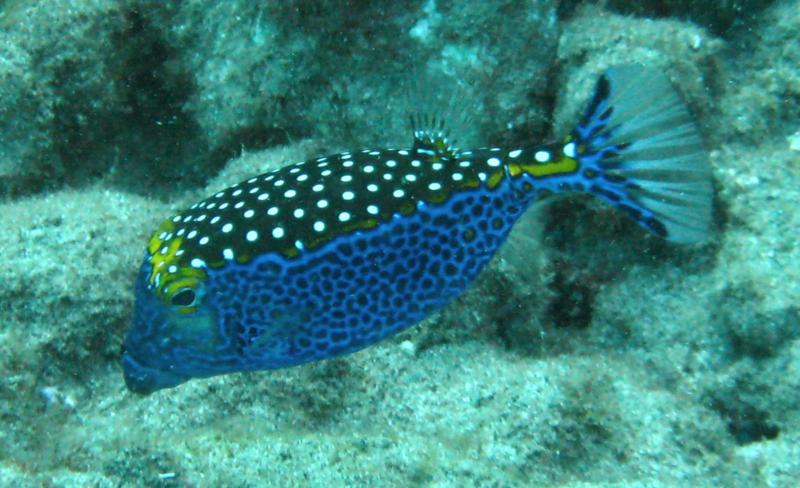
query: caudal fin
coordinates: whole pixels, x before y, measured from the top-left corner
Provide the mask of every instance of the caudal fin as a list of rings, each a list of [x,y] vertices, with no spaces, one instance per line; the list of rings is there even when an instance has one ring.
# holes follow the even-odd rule
[[[665,76],[655,70],[636,65],[614,67],[605,72],[598,81],[593,98],[583,118],[573,133],[577,148],[576,155],[586,175],[591,175],[590,192],[622,209],[643,227],[668,240],[681,243],[696,243],[707,238],[711,221],[712,203],[711,171],[697,126],[682,100]]]

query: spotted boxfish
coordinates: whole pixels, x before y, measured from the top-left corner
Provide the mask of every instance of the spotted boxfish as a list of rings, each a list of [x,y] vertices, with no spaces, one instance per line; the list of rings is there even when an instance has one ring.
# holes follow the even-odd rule
[[[650,232],[675,243],[701,242],[710,230],[712,193],[710,168],[696,124],[667,77],[649,68],[634,65],[611,68],[598,79],[593,97],[576,127],[558,142],[506,148],[458,149],[439,125],[415,127],[413,144],[408,148],[345,152],[297,163],[240,182],[205,199],[163,222],[152,236],[136,280],[133,321],[124,342],[122,359],[125,381],[130,390],[143,394],[178,385],[188,380],[229,373],[287,367],[355,352],[412,326],[453,300],[471,283],[509,235],[515,223],[530,205],[546,196],[568,192],[587,192],[613,205]]]

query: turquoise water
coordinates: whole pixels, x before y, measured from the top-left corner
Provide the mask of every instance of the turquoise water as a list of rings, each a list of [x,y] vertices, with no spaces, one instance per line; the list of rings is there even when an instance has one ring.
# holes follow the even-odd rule
[[[5,263],[0,269],[0,486],[794,486],[800,477],[800,319],[800,252],[795,235],[800,221],[800,1],[720,2],[712,8],[701,2],[444,2],[187,2],[58,1],[0,1],[0,237]],[[408,113],[445,105],[456,139],[466,144],[514,146],[544,142],[571,130],[603,69],[636,62],[664,72],[683,95],[702,130],[714,174],[714,228],[704,245],[678,246],[654,238],[610,208],[588,198],[563,199],[540,208],[525,220],[472,286],[452,304],[406,332],[352,355],[293,368],[196,380],[143,397],[126,391],[120,364],[120,348],[133,311],[133,281],[149,237],[163,219],[193,202],[250,176],[315,156],[364,147],[405,146],[411,142]]]

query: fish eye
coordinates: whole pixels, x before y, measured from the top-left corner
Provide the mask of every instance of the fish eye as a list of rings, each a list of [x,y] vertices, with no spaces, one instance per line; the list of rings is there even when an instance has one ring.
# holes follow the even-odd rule
[[[197,297],[196,293],[192,289],[188,288],[184,288],[176,293],[171,299],[171,304],[175,306],[179,306],[186,307],[194,305]]]

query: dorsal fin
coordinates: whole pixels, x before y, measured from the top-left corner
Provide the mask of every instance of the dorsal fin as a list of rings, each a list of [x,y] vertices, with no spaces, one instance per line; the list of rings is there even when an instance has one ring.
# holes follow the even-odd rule
[[[429,154],[434,160],[445,159],[454,159],[458,157],[458,150],[454,142],[450,138],[450,132],[447,128],[443,119],[425,114],[415,114],[410,117],[410,120],[414,135],[413,148],[418,151]]]

